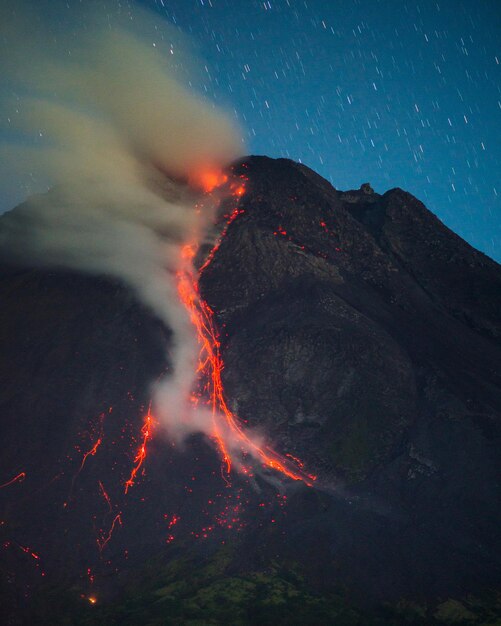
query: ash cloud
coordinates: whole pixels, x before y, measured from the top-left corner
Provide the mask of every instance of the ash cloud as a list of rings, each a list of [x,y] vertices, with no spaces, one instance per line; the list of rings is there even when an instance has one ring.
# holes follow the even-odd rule
[[[195,65],[185,52],[181,62],[179,35],[146,14],[136,12],[133,20],[119,19],[101,24],[93,11],[63,14],[64,28],[56,33],[28,3],[4,4],[0,12],[0,79],[3,95],[0,103],[2,186],[7,185],[8,179],[37,178],[40,191],[44,183],[53,188],[47,193],[35,195],[1,219],[0,252],[17,263],[33,266],[63,267],[90,273],[117,276],[173,330],[173,345],[168,356],[174,368],[166,383],[157,388],[158,410],[174,436],[195,430],[209,432],[210,426],[199,416],[187,427],[184,413],[195,374],[198,345],[189,317],[176,292],[175,272],[192,268],[180,253],[183,242],[200,242],[215,209],[185,183],[202,171],[220,168],[244,152],[238,131],[226,115],[203,100],[189,86],[187,67]]]

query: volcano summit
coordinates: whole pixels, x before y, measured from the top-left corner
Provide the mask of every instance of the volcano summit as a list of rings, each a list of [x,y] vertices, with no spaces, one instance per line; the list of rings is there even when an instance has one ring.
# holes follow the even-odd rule
[[[492,623],[501,576],[499,476],[501,325],[501,267],[450,231],[414,197],[398,188],[379,195],[366,183],[358,190],[340,192],[307,167],[288,160],[250,156],[235,163],[227,172],[213,235],[218,244],[201,246],[194,260],[199,270],[196,299],[205,307],[200,332],[212,340],[199,369],[201,386],[194,402],[224,402],[239,432],[252,439],[263,455],[244,447],[237,464],[220,463],[226,450],[200,429],[182,440],[165,435],[150,404],[153,384],[169,378],[172,331],[123,283],[107,275],[90,275],[59,267],[29,267],[4,249],[0,274],[1,389],[0,462],[1,595],[9,623],[141,624],[290,624],[319,623],[356,624],[448,624],[459,613],[463,623]],[[22,205],[0,218],[0,238],[24,210]],[[219,374],[207,381],[207,363],[212,359]]]

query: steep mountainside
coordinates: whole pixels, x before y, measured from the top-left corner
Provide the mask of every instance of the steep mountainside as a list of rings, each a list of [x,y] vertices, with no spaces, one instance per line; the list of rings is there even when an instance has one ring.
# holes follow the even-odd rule
[[[157,434],[148,444],[148,455],[134,485],[125,493],[124,486],[143,438],[151,382],[169,371],[163,354],[170,333],[119,284],[105,277],[89,277],[69,272],[16,268],[5,259],[0,278],[0,339],[2,348],[0,402],[0,484],[0,497],[2,588],[15,616],[21,611],[24,595],[46,584],[108,599],[127,592],[127,584],[152,558],[162,565],[193,557],[192,573],[211,561],[223,544],[228,551],[216,574],[240,580],[250,572],[295,571],[313,595],[344,590],[359,603],[440,600],[493,589],[501,580],[499,475],[501,400],[501,267],[452,233],[413,196],[397,188],[379,196],[366,184],[356,191],[340,192],[305,166],[287,160],[252,156],[232,166],[230,176],[247,181],[235,215],[235,198],[223,202],[218,232],[227,227],[211,262],[204,265],[199,284],[202,295],[213,310],[221,338],[227,401],[248,427],[258,429],[281,453],[300,458],[318,478],[315,487],[234,476],[230,487],[222,479],[217,454],[199,437],[193,437],[182,450]]]

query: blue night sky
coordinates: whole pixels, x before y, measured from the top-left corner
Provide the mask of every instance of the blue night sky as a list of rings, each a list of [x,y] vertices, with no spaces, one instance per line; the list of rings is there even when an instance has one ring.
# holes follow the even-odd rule
[[[357,188],[368,181],[378,193],[398,185],[416,195],[454,231],[496,260],[501,261],[500,113],[501,7],[499,0],[446,0],[415,2],[394,0],[147,0],[139,3],[155,10],[161,18],[173,23],[190,38],[202,63],[202,87],[208,98],[225,107],[243,128],[248,153],[296,159],[315,169],[339,189]],[[117,5],[134,16],[134,2],[103,3],[103,12],[116,10]]]
[[[399,186],[416,195],[454,231],[492,257],[501,260],[500,119],[501,115],[500,72],[501,1],[496,0],[464,1],[458,0],[407,2],[400,0],[272,0],[268,2],[249,0],[159,0],[144,2],[190,35],[207,65],[205,84],[208,96],[232,111],[245,131],[249,153],[297,159],[315,169],[339,189],[356,188],[368,180],[380,194],[392,187]]]

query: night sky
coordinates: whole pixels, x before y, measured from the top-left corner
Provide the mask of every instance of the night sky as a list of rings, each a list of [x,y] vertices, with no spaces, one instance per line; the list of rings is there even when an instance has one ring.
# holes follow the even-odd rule
[[[499,0],[406,2],[401,0],[274,0],[262,2],[251,0],[144,0],[141,4],[154,9],[162,19],[168,20],[189,36],[202,63],[202,88],[210,99],[225,107],[243,128],[248,153],[298,159],[324,176],[338,189],[357,188],[366,181],[380,194],[396,185],[416,195],[453,230],[495,259],[501,261],[500,113],[501,7]],[[134,2],[103,3],[103,12],[116,10],[129,11],[134,19]]]

